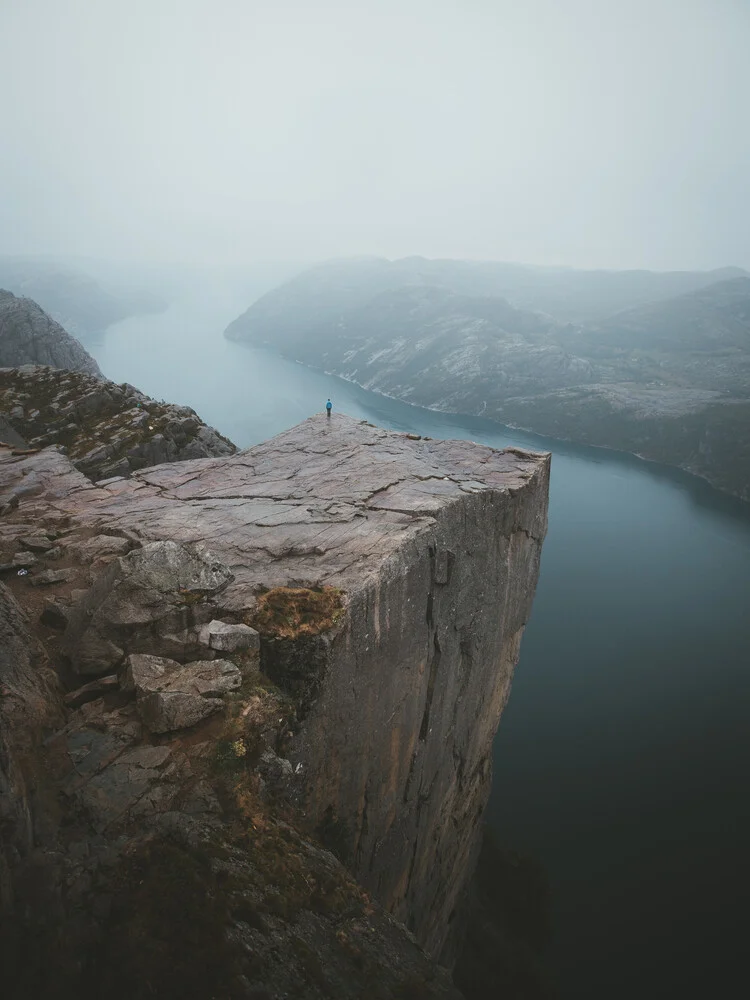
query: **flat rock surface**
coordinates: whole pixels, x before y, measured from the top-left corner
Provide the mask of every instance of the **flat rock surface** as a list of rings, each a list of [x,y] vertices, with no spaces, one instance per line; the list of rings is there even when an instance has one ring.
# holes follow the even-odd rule
[[[231,456],[166,464],[136,473],[129,479],[94,486],[66,458],[50,448],[26,457],[0,453],[0,498],[19,497],[12,516],[27,523],[36,516],[56,517],[74,528],[67,541],[98,526],[110,532],[146,541],[166,539],[202,546],[233,571],[235,579],[223,596],[223,607],[238,611],[252,605],[257,584],[273,587],[295,581],[337,585],[345,589],[359,589],[395,552],[432,523],[440,511],[469,494],[490,490],[513,494],[537,477],[546,475],[548,456],[513,449],[497,450],[467,441],[437,441],[386,431],[337,413],[329,419],[318,415],[264,443]]]

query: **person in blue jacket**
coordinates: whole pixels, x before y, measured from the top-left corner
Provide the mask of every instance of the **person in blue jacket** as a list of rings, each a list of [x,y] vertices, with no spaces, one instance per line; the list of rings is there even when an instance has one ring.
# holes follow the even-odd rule
[[[331,417],[332,403],[329,397],[326,404],[326,412],[328,417]]]

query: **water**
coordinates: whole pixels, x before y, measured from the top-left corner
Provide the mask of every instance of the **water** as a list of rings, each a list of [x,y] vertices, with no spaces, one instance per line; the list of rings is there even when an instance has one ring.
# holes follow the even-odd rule
[[[469,438],[500,447],[512,443],[554,451],[549,524],[540,582],[510,700],[495,743],[493,789],[487,817],[503,843],[540,859],[551,878],[555,941],[548,961],[563,998],[730,996],[745,977],[744,963],[750,799],[748,795],[750,680],[750,509],[685,475],[622,455],[552,442],[473,419],[451,417],[409,407],[267,353],[226,342],[220,332],[247,304],[200,291],[162,314],[132,319],[114,326],[93,351],[108,378],[131,382],[155,397],[188,404],[242,447],[263,440],[320,410],[329,395],[337,409],[389,428],[442,437]]]

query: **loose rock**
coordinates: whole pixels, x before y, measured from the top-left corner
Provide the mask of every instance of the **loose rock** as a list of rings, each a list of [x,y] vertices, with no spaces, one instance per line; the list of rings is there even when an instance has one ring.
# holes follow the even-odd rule
[[[50,585],[65,582],[71,579],[75,574],[73,570],[67,569],[62,569],[58,570],[46,569],[29,578],[29,583],[34,586]]]
[[[233,574],[212,556],[198,551],[195,547],[168,541],[152,542],[116,560],[98,577],[88,594],[75,606],[64,640],[64,651],[79,674],[95,674],[118,668],[128,653],[139,652],[161,655],[177,652],[187,660],[200,652],[196,632],[191,639],[191,627],[212,619],[212,610],[207,599],[220,593],[233,578]]]
[[[139,713],[144,724],[153,733],[164,733],[193,726],[214,713],[223,709],[223,702],[219,699],[202,697],[198,695],[170,691],[149,693],[138,702]]]
[[[258,632],[254,629],[244,624],[230,624],[214,619],[200,630],[199,641],[204,645],[215,650],[229,652],[248,649],[253,650],[259,650],[260,640]]]
[[[69,620],[70,612],[70,608],[54,598],[45,600],[40,618],[41,623],[48,627],[62,631],[66,628]]]
[[[109,675],[90,682],[75,690],[68,693],[64,699],[65,705],[70,708],[76,708],[103,695],[119,689],[119,682],[116,675]]]

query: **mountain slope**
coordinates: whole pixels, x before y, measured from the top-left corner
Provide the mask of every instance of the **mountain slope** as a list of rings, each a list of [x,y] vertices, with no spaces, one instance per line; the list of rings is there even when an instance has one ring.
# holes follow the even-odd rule
[[[96,362],[75,338],[43,311],[38,304],[27,298],[18,298],[13,293],[0,289],[0,367],[16,367],[27,364],[39,364],[82,372],[101,377],[101,372]]]
[[[6,288],[18,296],[32,298],[55,320],[76,336],[85,341],[98,336],[112,324],[138,312],[150,312],[164,308],[166,302],[148,288],[149,283],[142,280],[128,280],[127,267],[116,268],[113,275],[98,279],[77,266],[43,258],[8,256],[0,256],[0,288]]]
[[[734,268],[705,274],[630,272],[615,275],[602,272],[542,272],[551,290],[551,276],[580,308],[582,288],[598,281],[610,303],[630,289],[636,297],[676,287],[682,294],[632,307],[592,322],[575,324],[517,307],[501,296],[469,295],[445,285],[481,286],[511,266],[410,260],[393,262],[371,261],[334,262],[306,272],[260,299],[228,328],[226,336],[272,347],[286,356],[342,376],[368,388],[424,407],[485,417],[555,437],[626,450],[688,470],[737,495],[750,500],[750,455],[740,443],[750,435],[750,277]],[[396,287],[382,287],[397,279],[403,282]]]
[[[506,298],[516,308],[543,312],[561,321],[578,323],[599,320],[625,309],[669,298],[736,277],[748,277],[747,273],[735,267],[708,272],[594,271],[536,267],[513,263],[440,260],[411,257],[392,261],[382,258],[365,257],[331,261],[306,270],[262,297],[227,328],[226,335],[233,340],[247,339],[263,327],[273,336],[302,337],[321,323],[333,320],[344,311],[363,305],[379,293],[410,285],[428,285],[472,297]]]
[[[53,445],[63,450],[77,469],[93,480],[130,475],[133,471],[167,462],[231,455],[237,450],[231,441],[203,422],[191,408],[156,401],[126,383],[119,385],[92,375],[40,366],[26,366],[19,368],[0,368],[0,410],[9,416],[4,423],[34,449]],[[0,435],[0,439],[10,445],[18,443]]]

